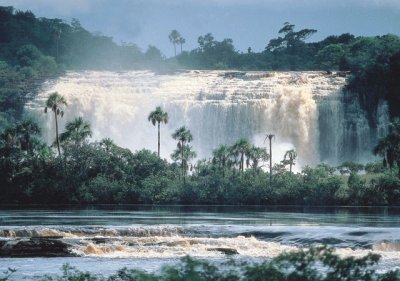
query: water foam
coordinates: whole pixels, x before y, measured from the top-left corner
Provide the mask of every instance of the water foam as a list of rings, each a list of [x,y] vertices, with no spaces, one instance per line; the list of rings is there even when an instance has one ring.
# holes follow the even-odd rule
[[[48,142],[52,142],[54,137],[53,119],[43,114],[44,103],[50,93],[57,91],[65,97],[69,104],[65,116],[61,121],[61,129],[67,121],[79,115],[90,121],[93,129],[93,138],[98,140],[105,137],[111,137],[118,145],[135,150],[145,148],[156,150],[156,129],[147,120],[147,116],[156,106],[161,105],[169,114],[169,124],[161,127],[161,155],[167,159],[176,145],[170,136],[174,130],[182,125],[187,125],[194,135],[193,145],[200,158],[209,158],[213,149],[222,143],[230,144],[242,137],[248,138],[257,145],[264,146],[264,137],[266,133],[273,133],[277,136],[274,145],[276,161],[280,161],[285,151],[294,147],[298,152],[300,164],[316,164],[320,159],[319,151],[320,127],[319,109],[322,102],[330,112],[329,122],[336,122],[335,131],[328,133],[337,135],[332,141],[326,140],[332,145],[342,134],[336,127],[341,126],[339,115],[343,114],[341,104],[343,86],[346,82],[345,78],[338,75],[328,75],[322,72],[281,72],[277,73],[251,72],[239,77],[231,76],[222,71],[195,71],[166,75],[158,75],[146,71],[122,72],[70,72],[56,81],[50,81],[44,86],[44,90],[27,106],[27,111],[37,116],[45,126],[45,135]],[[337,159],[340,155],[331,155]]]

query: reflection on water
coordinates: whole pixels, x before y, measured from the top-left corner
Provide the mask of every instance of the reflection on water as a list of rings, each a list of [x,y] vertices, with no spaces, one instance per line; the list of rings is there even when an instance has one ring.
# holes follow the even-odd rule
[[[52,265],[43,264],[44,258],[37,257],[16,259],[0,258],[0,270],[11,266],[19,268],[19,277],[58,272],[61,264],[68,262],[84,270],[109,274],[121,267],[130,265],[149,270],[154,270],[167,262],[172,262],[185,255],[216,260],[225,259],[225,254],[217,249],[232,249],[237,252],[236,259],[253,259],[257,261],[273,257],[281,253],[315,245],[325,244],[336,248],[339,255],[346,256],[362,256],[372,251],[382,255],[381,270],[400,265],[400,208],[374,207],[342,208],[302,207],[250,207],[216,206],[127,206],[91,206],[84,209],[67,207],[49,208],[44,209],[40,207],[25,209],[9,206],[0,207],[0,239],[9,243],[43,237],[56,237],[69,246],[71,251],[78,257],[61,257],[52,259]]]
[[[49,209],[35,208],[21,209],[21,207],[5,206],[0,207],[0,225],[18,225],[22,226],[31,225],[114,225],[145,224],[189,224],[194,223],[246,225],[250,224],[291,225],[308,224],[325,225],[352,225],[376,227],[400,227],[400,207],[312,207],[282,206],[266,207],[256,206],[252,207],[222,206],[154,206],[132,205],[97,205],[81,209],[69,206]]]

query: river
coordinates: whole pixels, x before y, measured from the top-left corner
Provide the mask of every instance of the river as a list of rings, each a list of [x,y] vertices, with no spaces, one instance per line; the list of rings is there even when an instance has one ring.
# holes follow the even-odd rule
[[[124,267],[154,271],[160,269],[163,265],[178,262],[181,257],[188,255],[218,262],[228,257],[218,249],[233,249],[239,253],[232,258],[259,261],[269,259],[283,252],[324,244],[334,247],[339,255],[360,257],[370,252],[379,253],[382,257],[377,269],[382,271],[400,267],[400,208],[370,207],[351,208],[347,207],[334,208],[310,207],[244,207],[222,206],[96,206],[83,209],[71,208],[39,208],[21,209],[6,207],[0,208],[0,240],[13,241],[42,237],[57,237],[72,247],[72,251],[75,257],[51,257],[0,258],[0,272],[10,267],[18,270],[12,277],[16,280],[30,280],[45,274],[60,274],[62,265],[67,263],[79,269],[105,275],[109,275]]]

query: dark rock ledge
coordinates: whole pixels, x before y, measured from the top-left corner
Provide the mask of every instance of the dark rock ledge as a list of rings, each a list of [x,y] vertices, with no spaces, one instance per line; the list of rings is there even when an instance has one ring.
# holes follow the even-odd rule
[[[219,247],[217,248],[210,248],[206,250],[211,251],[217,251],[222,253],[226,255],[236,255],[240,253],[235,249],[231,248],[223,248]]]
[[[0,241],[0,257],[66,257],[77,256],[70,251],[71,246],[60,239],[58,239],[62,237],[41,237],[37,238],[8,240]]]

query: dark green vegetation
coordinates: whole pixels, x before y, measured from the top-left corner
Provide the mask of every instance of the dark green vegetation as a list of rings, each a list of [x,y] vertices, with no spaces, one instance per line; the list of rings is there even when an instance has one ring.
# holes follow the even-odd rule
[[[238,52],[229,38],[218,42],[210,33],[198,38],[199,47],[189,52],[181,50],[185,40],[176,29],[168,36],[175,49],[180,45],[181,51],[175,58],[165,59],[158,49],[150,45],[145,53],[133,44],[116,45],[110,37],[88,32],[75,19],[69,24],[57,19],[36,18],[31,12],[16,11],[10,7],[0,7],[0,127],[1,131],[0,150],[0,171],[1,203],[118,203],[293,204],[400,204],[400,179],[392,171],[399,167],[398,130],[393,130],[386,140],[379,143],[376,153],[385,157],[388,169],[379,163],[371,163],[364,167],[368,175],[359,175],[353,163],[345,163],[338,170],[349,175],[339,176],[332,167],[321,165],[315,168],[306,167],[301,173],[294,174],[290,172],[297,156],[295,151],[288,152],[280,164],[271,167],[271,173],[266,173],[261,167],[266,166],[269,156],[265,149],[254,147],[243,138],[231,147],[221,146],[215,150],[213,160],[190,163],[196,154],[188,143],[192,140],[190,131],[183,127],[174,134],[179,146],[172,156],[173,164],[162,160],[154,153],[144,150],[133,153],[116,145],[109,139],[89,144],[90,125],[79,117],[66,126],[67,132],[60,135],[56,126],[55,138],[58,155],[40,140],[40,129],[33,121],[23,121],[23,106],[46,78],[59,75],[66,69],[138,69],[175,70],[180,68],[262,70],[331,70],[351,71],[348,98],[358,98],[369,114],[371,126],[375,124],[374,116],[379,101],[387,99],[392,119],[400,114],[400,37],[393,35],[370,37],[355,37],[350,34],[329,37],[319,42],[305,42],[317,31],[310,29],[296,30],[294,25],[285,23],[277,38],[270,40],[263,52]],[[62,116],[65,103],[55,95],[45,106],[54,117],[55,123]],[[166,116],[158,116],[157,112],[148,117],[155,125],[168,121]]]
[[[98,34],[93,34],[84,29],[76,18],[69,24],[59,19],[36,18],[32,12],[17,11],[10,7],[0,7],[0,129],[21,119],[23,111],[23,107],[28,99],[32,97],[45,79],[61,75],[65,69],[110,69],[117,70],[126,69],[161,68],[171,67],[163,58],[160,51],[155,46],[149,46],[145,53],[133,44],[126,44],[118,45],[112,41],[112,38]]]
[[[47,277],[39,278],[39,280],[49,280],[78,281],[82,280],[99,281],[157,281],[161,280],[166,281],[178,281],[182,280],[201,281],[213,280],[214,281],[238,281],[242,280],[253,281],[312,281],[354,280],[387,281],[393,281],[400,280],[400,272],[396,270],[389,271],[385,273],[378,273],[372,268],[379,262],[379,256],[374,254],[369,254],[362,258],[341,258],[334,254],[331,249],[323,248],[311,248],[313,249],[283,254],[269,261],[261,263],[238,262],[233,260],[225,262],[221,265],[216,265],[206,261],[193,259],[189,257],[184,257],[179,264],[165,267],[159,272],[155,273],[149,273],[140,270],[123,268],[116,273],[107,278],[92,274],[88,272],[82,272],[67,264],[63,266],[63,271],[62,276],[54,277]],[[7,280],[7,277],[0,277],[0,280]]]
[[[110,139],[104,139],[99,142],[88,142],[91,132],[90,125],[79,117],[66,124],[65,130],[59,137],[56,129],[55,144],[50,148],[38,138],[40,131],[38,126],[30,120],[25,120],[5,129],[0,135],[0,190],[1,194],[0,203],[84,204],[99,203],[148,203],[152,204],[169,203],[192,204],[268,204],[355,205],[400,204],[400,175],[392,170],[399,170],[400,148],[400,120],[393,122],[388,136],[380,141],[376,148],[376,153],[384,156],[384,163],[371,163],[365,166],[347,161],[337,168],[321,164],[315,168],[306,167],[301,173],[292,173],[292,168],[295,164],[297,153],[293,150],[288,151],[282,161],[271,168],[272,173],[266,173],[264,169],[271,157],[265,148],[255,147],[245,139],[240,139],[231,146],[222,145],[214,150],[212,160],[202,160],[192,163],[196,155],[189,143],[195,141],[190,131],[185,126],[178,129],[171,135],[177,142],[177,149],[171,154],[174,164],[160,159],[156,153],[145,150],[135,152],[119,147]],[[55,122],[62,114],[61,107],[67,103],[61,95],[53,92],[48,99],[45,107],[53,109]],[[149,115],[157,122],[158,117],[165,120],[167,113],[158,108]],[[367,175],[358,175],[359,171],[365,169]]]

